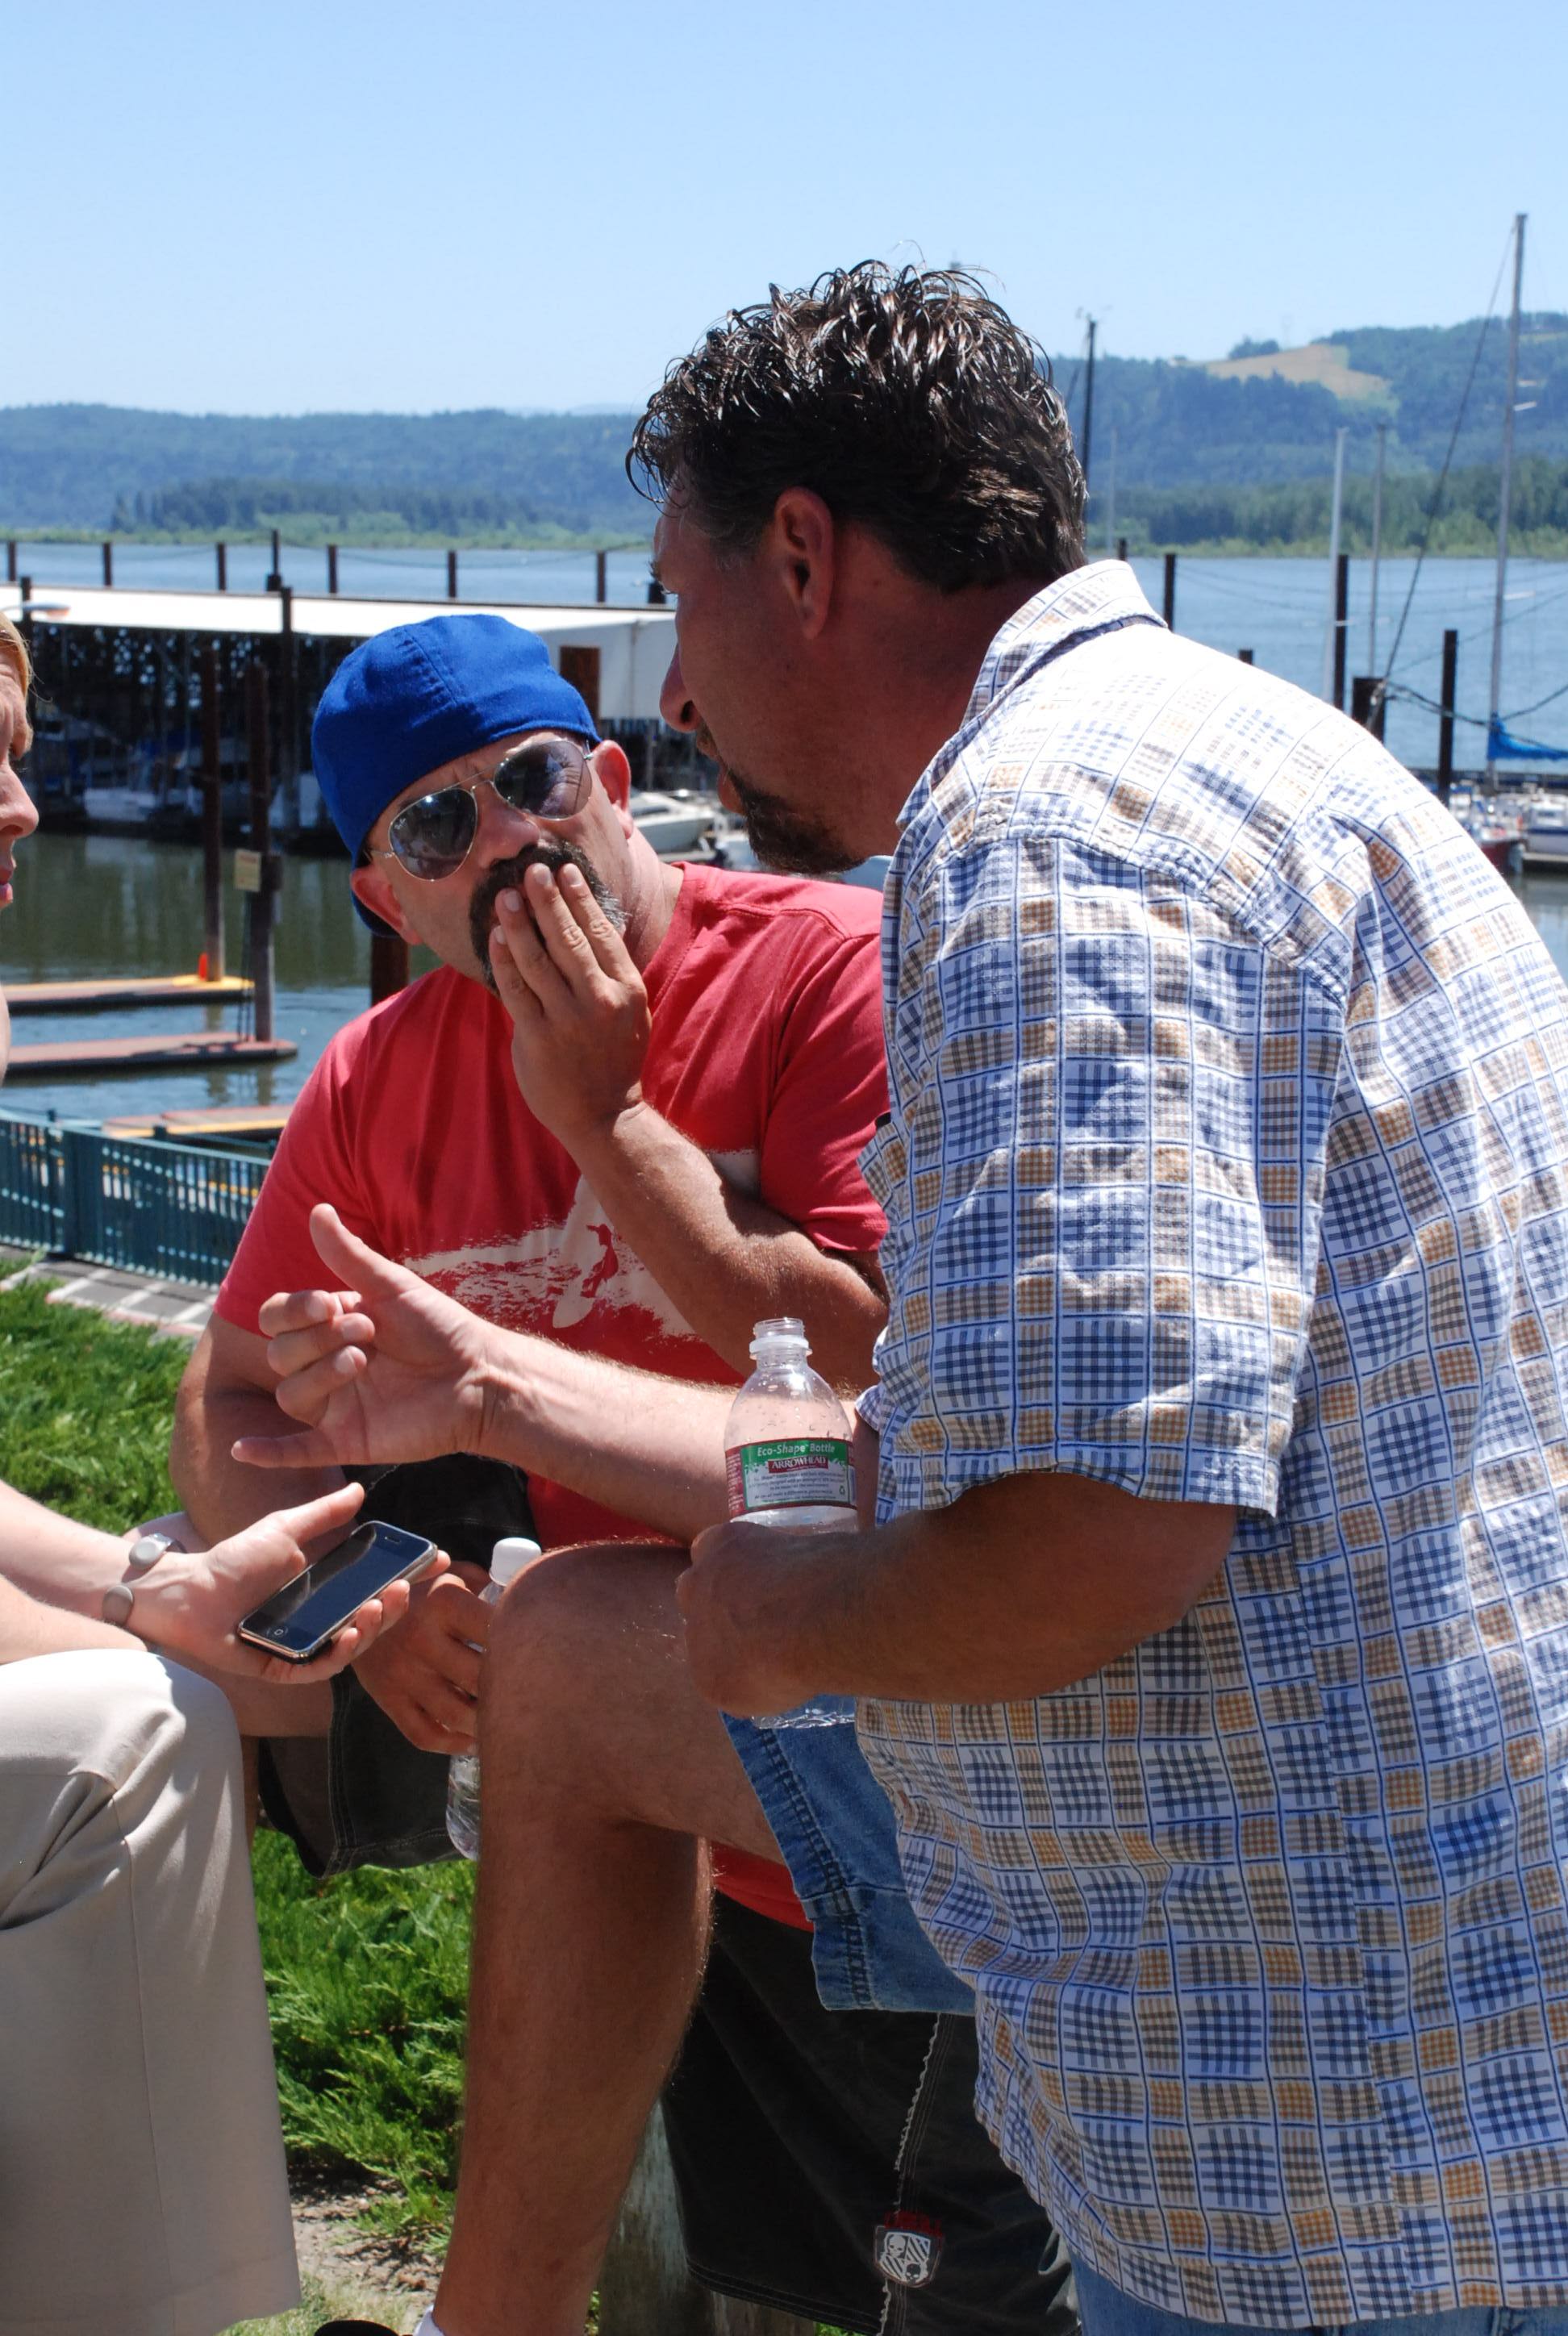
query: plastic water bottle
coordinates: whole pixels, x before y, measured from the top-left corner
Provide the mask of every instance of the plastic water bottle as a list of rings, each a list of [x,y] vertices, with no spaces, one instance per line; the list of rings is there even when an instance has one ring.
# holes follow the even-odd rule
[[[454,1846],[465,1858],[477,1859],[480,1844],[480,1760],[477,1753],[453,1756],[450,1760],[446,1810],[446,1830]],[[541,1544],[526,1537],[505,1537],[494,1543],[488,1583],[480,1594],[486,1604],[495,1605],[514,1576],[541,1554]]]
[[[856,1531],[858,1527],[849,1419],[833,1389],[809,1365],[810,1348],[800,1319],[777,1317],[756,1323],[750,1348],[756,1368],[735,1397],[725,1431],[729,1514],[753,1523],[795,1531]],[[840,1696],[825,1696],[755,1723],[772,1728],[832,1726],[852,1718],[852,1699]]]

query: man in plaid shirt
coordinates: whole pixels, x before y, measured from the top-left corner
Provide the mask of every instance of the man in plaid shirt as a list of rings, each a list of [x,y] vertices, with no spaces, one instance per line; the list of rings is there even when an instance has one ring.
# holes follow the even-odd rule
[[[687,1679],[718,1708],[761,1806],[845,1912],[839,1961],[868,2002],[930,1980],[881,1952],[850,1836],[870,1841],[846,1728],[772,1730],[753,1719],[831,1691],[858,1696],[857,1737],[895,1814],[903,1883],[948,1975],[975,1990],[983,2122],[1069,2241],[1087,2336],[1185,2336],[1196,2327],[1387,2329],[1420,2336],[1561,2336],[1568,2328],[1568,998],[1517,902],[1446,814],[1366,733],[1291,687],[1169,635],[1120,564],[1083,565],[1082,483],[1063,412],[1022,336],[969,280],[862,265],[729,317],[669,374],[638,427],[633,457],[662,499],[656,554],[679,626],[664,707],[713,752],[764,855],[810,871],[893,848],[883,939],[891,1111],[863,1161],[886,1217],[890,1319],[857,1436],[877,1511],[862,1533],[795,1535],[740,1522],[699,1533],[678,1587]],[[507,2117],[531,2071],[528,1976],[507,1961],[499,1890],[482,1893],[464,2191],[448,2274],[443,2336],[502,2326],[467,2300],[503,2291]],[[538,1792],[529,1649],[577,1594],[570,1573],[508,1593],[486,1660],[486,1827]],[[692,1728],[682,1808],[631,1811],[641,1831],[711,1832],[730,1752]],[[659,1442],[696,1479],[716,1459],[726,1397],[684,1388]]]
[[[703,1536],[681,1592],[695,1679],[727,1713],[770,1713],[825,1690],[858,1694],[860,1739],[895,1808],[905,1882],[928,1935],[977,1991],[983,2121],[1069,2239],[1088,2336],[1191,2325],[1568,2326],[1568,998],[1520,906],[1443,809],[1366,734],[1303,693],[1168,634],[1121,564],[1079,565],[1082,483],[1057,404],[1007,318],[963,279],[863,267],[726,319],[653,398],[633,452],[663,496],[657,559],[680,627],[665,711],[705,734],[758,841],[796,866],[840,866],[895,844],[882,944],[891,1110],[862,1163],[887,1215],[891,1318],[861,1423],[880,1460],[876,1530],[855,1537],[764,1535],[740,1523]]]

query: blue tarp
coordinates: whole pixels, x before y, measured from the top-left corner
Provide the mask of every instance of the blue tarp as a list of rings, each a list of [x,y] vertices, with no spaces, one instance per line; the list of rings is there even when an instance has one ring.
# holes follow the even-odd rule
[[[1553,747],[1515,739],[1508,732],[1500,717],[1493,716],[1488,724],[1487,743],[1487,762],[1508,760],[1568,762],[1568,748]]]

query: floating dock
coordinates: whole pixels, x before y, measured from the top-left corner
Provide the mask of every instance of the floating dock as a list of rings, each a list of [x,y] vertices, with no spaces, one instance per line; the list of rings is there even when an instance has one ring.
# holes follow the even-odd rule
[[[189,1032],[160,1037],[141,1037],[15,1046],[10,1054],[9,1076],[12,1080],[136,1071],[157,1068],[249,1067],[292,1058],[298,1051],[294,1041],[235,1037],[217,1032]]]
[[[224,1140],[271,1143],[281,1134],[291,1106],[283,1105],[273,1108],[238,1106],[203,1110],[179,1110],[140,1115],[121,1115],[102,1123],[105,1136],[146,1140],[159,1137],[180,1143],[219,1143]]]
[[[8,984],[0,985],[12,1014],[82,1012],[134,1007],[197,1004],[226,1005],[250,998],[253,994],[252,981],[235,975],[205,979],[195,974],[175,976]]]

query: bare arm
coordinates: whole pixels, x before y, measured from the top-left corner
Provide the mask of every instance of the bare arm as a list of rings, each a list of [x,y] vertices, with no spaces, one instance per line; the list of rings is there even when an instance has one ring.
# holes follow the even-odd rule
[[[741,1714],[778,1710],[825,1691],[938,1702],[1028,1698],[1086,1677],[1185,1615],[1224,1560],[1235,1526],[1232,1507],[1144,1501],[1091,1478],[1055,1473],[1013,1475],[971,1491],[946,1509],[910,1515],[862,1534],[794,1535],[735,1522],[702,1535],[679,1588],[692,1673],[700,1689],[723,1708]]]
[[[100,1647],[114,1650],[141,1650],[141,1642],[124,1630],[35,1599],[0,1576],[0,1666],[40,1655]]]
[[[128,1580],[126,1543],[46,1509],[7,1485],[0,1484],[0,1660],[62,1647],[154,1645],[218,1677],[264,1685],[287,1696],[324,1680],[371,1645],[378,1631],[407,1611],[408,1585],[399,1583],[360,1609],[326,1653],[310,1664],[289,1665],[238,1639],[237,1621],[303,1567],[307,1538],[340,1538],[360,1506],[359,1487],[340,1488],[322,1501],[278,1513],[200,1552],[171,1552],[132,1581],[131,1630],[105,1625],[100,1612],[105,1591]]]
[[[729,1186],[706,1154],[660,1116],[641,1094],[640,1077],[650,1027],[642,976],[576,870],[535,867],[526,873],[526,906],[501,895],[490,959],[514,1027],[512,1066],[530,1108],[567,1148],[611,1220],[700,1338],[735,1369],[747,1370],[751,1329],[764,1317],[794,1314],[806,1324],[817,1368],[836,1386],[858,1390],[872,1376],[871,1350],[886,1318],[874,1259],[828,1256],[790,1220]]]
[[[179,1390],[169,1467],[185,1508],[204,1539],[210,1542],[251,1523],[279,1503],[291,1504],[315,1498],[344,1483],[342,1470],[333,1465],[291,1465],[285,1473],[260,1474],[232,1458],[232,1445],[242,1436],[277,1436],[289,1426],[279,1415],[265,1337],[244,1330],[215,1315],[195,1348]]]
[[[486,1323],[350,1234],[328,1205],[312,1212],[311,1232],[325,1265],[351,1288],[279,1295],[262,1309],[278,1398],[264,1426],[247,1433],[238,1450],[263,1494],[277,1480],[272,1471],[424,1458],[459,1449],[503,1461],[566,1485],[607,1508],[684,1541],[726,1514],[722,1430],[734,1391],[662,1379]]]

